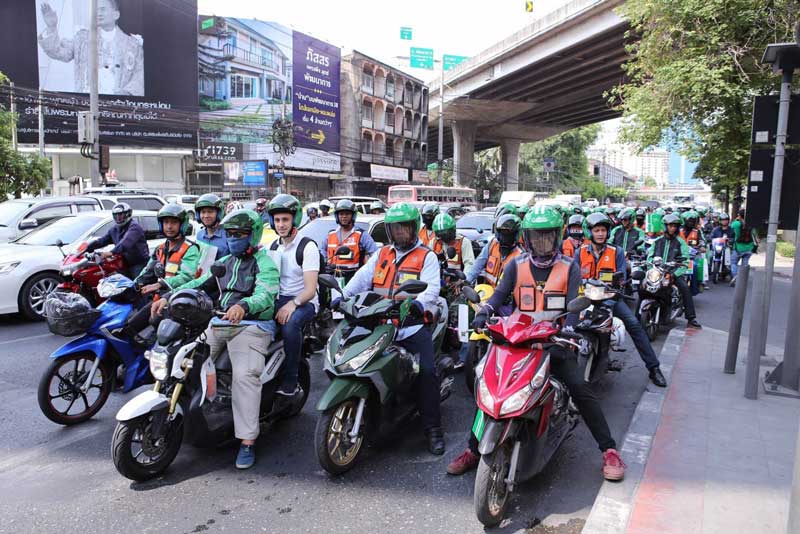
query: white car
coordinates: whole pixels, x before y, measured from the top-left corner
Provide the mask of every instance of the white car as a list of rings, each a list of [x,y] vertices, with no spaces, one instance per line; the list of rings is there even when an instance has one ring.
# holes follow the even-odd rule
[[[583,203],[589,208],[597,208],[599,205],[599,201],[595,198],[589,198]]]
[[[176,203],[185,209],[192,220],[196,220],[195,205],[199,197],[198,195],[189,195],[183,194],[177,195],[174,194],[170,195],[165,195],[164,200],[168,203]]]
[[[62,281],[59,272],[63,257],[55,243],[60,239],[64,243],[63,250],[65,254],[71,253],[82,243],[104,235],[113,224],[110,211],[95,211],[66,216],[39,227],[13,242],[0,244],[0,314],[21,312],[27,319],[41,320],[46,297]],[[133,211],[134,219],[143,227],[151,251],[164,240],[160,235],[155,211]]]

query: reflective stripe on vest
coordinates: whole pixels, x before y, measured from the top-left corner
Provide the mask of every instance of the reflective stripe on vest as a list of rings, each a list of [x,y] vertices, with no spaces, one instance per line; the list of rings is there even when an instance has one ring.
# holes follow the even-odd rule
[[[491,243],[488,257],[486,265],[482,274],[488,283],[494,287],[496,287],[499,280],[505,267],[509,262],[520,254],[520,249],[516,246],[504,259],[502,256],[499,242],[495,239]]]
[[[592,244],[587,244],[580,247],[580,255],[581,275],[583,279],[599,279],[606,282],[611,282],[611,277],[606,280],[600,275],[610,273],[613,277],[613,273],[617,272],[616,259],[616,248],[611,245],[606,245],[597,263],[592,252]]]
[[[453,247],[456,251],[456,256],[452,259],[448,257],[447,264],[449,269],[461,271],[463,270],[463,260],[462,253],[463,237],[457,237],[455,243]]]
[[[552,320],[566,311],[566,300],[568,288],[569,271],[571,262],[564,257],[553,266],[546,281],[542,283],[535,280],[529,256],[526,255],[516,258],[516,282],[513,293],[516,310],[531,316],[537,321]]]
[[[156,251],[156,258],[165,268],[165,278],[170,278],[176,275],[179,271],[182,258],[191,246],[185,239],[178,248],[177,250],[171,252],[165,262],[165,250],[168,245],[168,241],[165,241]]]
[[[373,291],[387,298],[402,299],[408,297],[406,293],[395,294],[396,289],[404,282],[408,280],[419,280],[426,256],[430,251],[427,247],[419,246],[410,251],[398,260],[395,249],[388,245],[381,248],[373,276]]]
[[[328,265],[337,266],[341,268],[352,269],[358,269],[361,265],[361,251],[360,246],[361,230],[355,230],[342,242],[340,242],[338,229],[329,232],[327,243],[327,259]],[[336,256],[336,250],[344,244],[351,252],[346,256]]]

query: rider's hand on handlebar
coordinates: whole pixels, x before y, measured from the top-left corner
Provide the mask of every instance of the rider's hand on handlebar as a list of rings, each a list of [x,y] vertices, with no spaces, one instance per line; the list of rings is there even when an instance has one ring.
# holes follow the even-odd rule
[[[233,324],[237,324],[244,318],[245,314],[245,310],[240,305],[236,304],[229,308],[225,314],[221,319],[226,320]]]
[[[484,328],[488,319],[488,314],[484,311],[479,311],[475,316],[471,324],[472,328],[476,330],[480,330]]]
[[[160,283],[152,283],[154,284],[149,284],[142,287],[141,289],[141,293],[142,295],[146,295],[157,292],[157,291],[161,289],[161,287]]]
[[[156,301],[151,305],[151,316],[154,317],[158,316],[162,316],[163,310],[169,302],[165,299],[160,299]]]

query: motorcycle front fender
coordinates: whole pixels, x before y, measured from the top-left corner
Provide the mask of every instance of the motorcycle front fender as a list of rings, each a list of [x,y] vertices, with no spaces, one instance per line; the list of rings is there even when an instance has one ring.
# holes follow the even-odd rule
[[[148,390],[141,393],[126,403],[116,414],[116,421],[123,422],[129,421],[152,412],[166,409],[170,406],[168,397],[161,393],[152,390]],[[175,409],[180,409],[178,404]]]
[[[318,411],[325,411],[333,407],[350,398],[362,398],[367,399],[370,394],[370,385],[362,380],[355,380],[351,378],[343,378],[335,377],[332,381],[318,402],[317,407]]]
[[[63,345],[50,355],[51,360],[81,352],[91,352],[95,354],[98,359],[102,360],[106,353],[108,341],[100,337],[91,335],[87,335],[71,341]]]
[[[487,416],[487,420],[481,441],[480,441],[478,450],[481,455],[486,455],[491,453],[499,446],[509,439],[515,436],[518,424],[515,419],[507,420],[498,420],[492,419]]]
[[[659,304],[658,303],[655,299],[645,299],[641,301],[640,308],[639,307],[640,312],[647,310]]]

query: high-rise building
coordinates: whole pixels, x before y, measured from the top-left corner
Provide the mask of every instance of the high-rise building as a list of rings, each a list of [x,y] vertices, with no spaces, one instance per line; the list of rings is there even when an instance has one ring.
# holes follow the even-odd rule
[[[650,177],[656,182],[659,188],[665,187],[669,182],[669,152],[662,149],[650,149],[636,155],[631,147],[616,143],[609,143],[602,145],[594,145],[587,150],[587,157],[622,170],[626,173],[636,177],[640,182]]]

